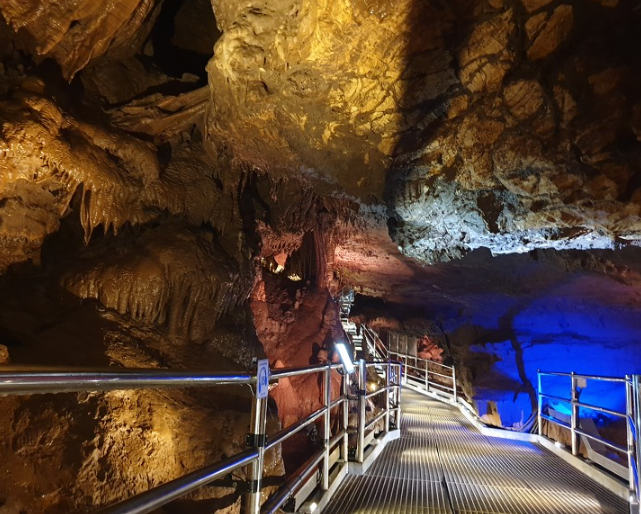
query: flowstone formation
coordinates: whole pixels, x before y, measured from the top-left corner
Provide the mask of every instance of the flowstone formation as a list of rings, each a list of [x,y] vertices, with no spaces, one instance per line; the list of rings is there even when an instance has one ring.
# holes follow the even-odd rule
[[[336,339],[343,337],[335,297],[347,288],[360,293],[361,319],[382,330],[429,341],[427,354],[459,365],[467,397],[494,423],[517,424],[532,406],[532,370],[540,365],[593,367],[576,356],[598,354],[611,374],[638,372],[635,343],[641,286],[636,246],[641,238],[641,73],[639,69],[641,10],[633,0],[262,0],[176,0],[46,1],[0,0],[0,365],[98,366],[230,370],[251,369],[252,359],[267,357],[273,367],[326,362]],[[2,399],[0,507],[8,512],[83,512],[114,502],[242,449],[250,391],[240,389],[212,398],[202,391],[119,393]],[[318,380],[283,381],[271,391],[270,430],[289,425],[321,404]],[[166,512],[239,511],[240,492],[230,484],[186,498]],[[297,466],[318,442],[313,430],[269,456],[267,472],[274,483]],[[227,437],[212,441],[212,427]]]

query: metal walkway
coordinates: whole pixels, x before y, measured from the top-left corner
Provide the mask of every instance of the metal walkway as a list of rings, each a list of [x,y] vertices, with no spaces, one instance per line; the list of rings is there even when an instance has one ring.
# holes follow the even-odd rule
[[[629,504],[545,449],[535,444],[483,436],[454,408],[405,389],[402,395],[402,425],[401,438],[389,444],[364,476],[349,475],[322,514],[442,514],[549,514],[629,514]]]

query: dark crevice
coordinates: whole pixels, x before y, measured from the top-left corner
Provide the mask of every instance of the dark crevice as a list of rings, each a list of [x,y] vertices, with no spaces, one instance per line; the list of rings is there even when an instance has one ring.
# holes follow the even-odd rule
[[[183,23],[179,26],[177,19],[182,9],[188,8],[197,4],[199,0],[165,0],[161,10],[147,42],[147,48],[150,44],[153,51],[140,56],[141,61],[147,65],[152,65],[171,77],[180,78],[186,73],[196,75],[199,79],[196,86],[201,87],[207,84],[206,66],[213,53],[213,42],[210,52],[206,54],[192,49],[183,48],[176,43],[176,39],[189,39],[185,32],[193,28],[194,32],[201,32],[210,33],[214,42],[220,35],[216,27],[213,10],[209,9],[210,18],[204,15],[205,11],[197,19],[199,27]]]

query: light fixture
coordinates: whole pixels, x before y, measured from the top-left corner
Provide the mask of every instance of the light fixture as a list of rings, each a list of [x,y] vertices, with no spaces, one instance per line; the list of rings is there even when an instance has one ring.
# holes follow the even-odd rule
[[[352,359],[348,350],[345,343],[339,342],[334,344],[337,351],[344,370],[346,374],[350,374],[355,372],[355,368]]]
[[[378,384],[375,382],[369,382],[367,385],[367,389],[371,392],[376,392],[378,388]]]

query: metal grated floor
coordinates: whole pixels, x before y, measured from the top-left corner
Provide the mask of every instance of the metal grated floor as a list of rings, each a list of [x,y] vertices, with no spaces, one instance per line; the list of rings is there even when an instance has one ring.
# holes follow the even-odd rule
[[[596,483],[545,449],[535,444],[487,437],[478,433],[456,409],[405,389],[402,400],[403,413],[401,438],[389,444],[364,476],[349,475],[323,514],[599,514],[629,514],[628,503]]]

